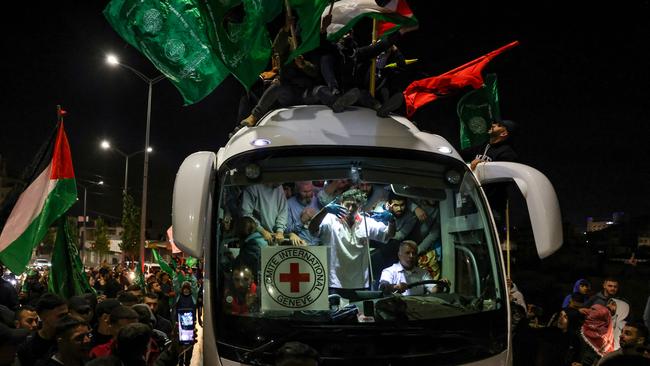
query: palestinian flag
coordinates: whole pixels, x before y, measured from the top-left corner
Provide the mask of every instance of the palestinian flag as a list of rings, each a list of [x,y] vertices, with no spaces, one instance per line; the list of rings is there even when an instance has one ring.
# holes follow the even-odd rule
[[[384,7],[389,10],[394,12],[404,17],[410,18],[414,17],[413,13],[408,4],[405,0],[390,0]],[[398,25],[394,23],[387,21],[379,21],[377,25],[377,37],[380,38],[393,32],[399,29]]]
[[[381,21],[387,22],[392,24],[391,31],[395,31],[402,27],[414,27],[418,25],[418,22],[411,12],[409,17],[398,13],[398,6],[392,7],[391,2],[383,6],[378,6],[375,0],[342,0],[334,3],[331,13],[332,17],[331,23],[327,28],[327,38],[331,41],[335,41],[339,39],[348,32],[362,19],[368,17]],[[322,14],[322,19],[329,14],[329,8],[328,6]]]
[[[52,149],[49,153],[51,157],[48,164],[19,197],[0,234],[0,261],[14,273],[19,274],[25,270],[31,258],[33,249],[39,244],[52,224],[60,217],[76,202],[77,194],[70,149],[62,121],[60,121]]]

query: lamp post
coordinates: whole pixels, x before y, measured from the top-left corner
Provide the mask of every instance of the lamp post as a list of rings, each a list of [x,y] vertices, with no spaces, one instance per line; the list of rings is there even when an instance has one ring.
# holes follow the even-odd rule
[[[151,106],[152,90],[153,85],[163,80],[166,76],[160,75],[154,78],[150,78],[139,71],[128,65],[122,63],[113,55],[108,55],[106,60],[110,65],[123,67],[129,70],[148,84],[147,116],[146,119],[146,129],[144,149],[146,150],[149,146]],[[141,210],[140,237],[140,262],[142,273],[144,273],[144,260],[145,236],[147,197],[148,171],[149,154],[144,154],[143,181],[143,186]]]
[[[126,194],[128,190],[128,176],[129,158],[130,158],[137,154],[145,152],[145,150],[140,150],[130,154],[125,153],[121,150],[114,146],[107,140],[103,140],[100,145],[103,149],[107,150],[112,149],[114,150],[124,157],[125,157],[125,167],[124,180],[123,193]],[[153,147],[147,147],[146,152],[149,153],[153,152]]]
[[[77,186],[78,185],[83,188],[84,192],[83,197],[83,219],[82,228],[81,243],[81,247],[84,248],[85,246],[86,233],[87,211],[87,186],[77,182]],[[84,180],[86,182],[100,186],[104,184],[104,182],[100,180],[96,182],[92,181],[88,181]]]

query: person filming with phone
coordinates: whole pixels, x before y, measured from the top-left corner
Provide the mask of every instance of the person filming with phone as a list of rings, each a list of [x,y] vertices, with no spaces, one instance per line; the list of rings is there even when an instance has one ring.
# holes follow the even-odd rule
[[[192,284],[188,281],[184,281],[181,286],[180,293],[174,307],[175,317],[179,331],[180,343],[189,345],[194,343],[194,331],[197,314],[197,305],[192,293]],[[189,366],[190,364],[193,350],[193,346],[190,346],[187,351],[180,355],[178,363],[179,366]]]

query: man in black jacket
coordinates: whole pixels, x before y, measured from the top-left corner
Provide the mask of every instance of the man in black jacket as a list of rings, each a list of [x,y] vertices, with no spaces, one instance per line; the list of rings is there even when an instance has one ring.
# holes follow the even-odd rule
[[[464,160],[469,162],[473,171],[480,162],[501,161],[517,162],[519,158],[512,146],[513,136],[517,128],[516,122],[509,120],[503,120],[501,121],[494,121],[488,131],[489,136],[489,140],[487,144],[474,146],[464,149],[460,153]]]
[[[494,121],[488,131],[489,137],[488,143],[470,147],[461,151],[460,154],[464,161],[469,162],[473,171],[479,163],[497,161],[518,162],[519,158],[517,154],[512,146],[514,135],[517,130],[517,125],[514,121],[508,120],[503,120],[499,121]],[[495,220],[501,234],[505,234],[504,229],[506,208],[509,197],[513,196],[511,183],[496,183],[485,187],[486,195],[490,203]]]

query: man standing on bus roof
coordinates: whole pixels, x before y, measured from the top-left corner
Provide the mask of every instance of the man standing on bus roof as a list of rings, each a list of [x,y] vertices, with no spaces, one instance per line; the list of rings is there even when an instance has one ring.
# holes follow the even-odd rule
[[[363,217],[359,215],[358,210],[365,200],[365,196],[359,189],[352,189],[343,193],[340,198],[340,205],[333,202],[329,203],[314,216],[309,226],[310,233],[320,237],[322,245],[329,246],[330,250],[329,260],[330,292],[337,293],[343,297],[349,297],[356,290],[361,290],[369,288],[369,278],[368,269],[369,265],[368,246],[369,239],[385,243],[395,235],[395,221],[393,215],[387,211],[373,213],[371,217]]]
[[[512,146],[514,136],[517,129],[517,125],[514,121],[508,120],[503,120],[499,121],[494,121],[488,131],[489,137],[488,144],[473,146],[459,152],[465,161],[470,161],[471,168],[473,171],[480,162],[501,161],[517,162],[519,158]]]

